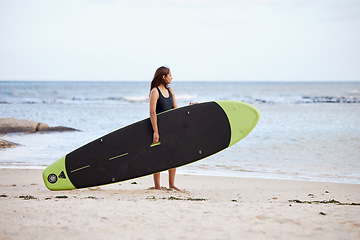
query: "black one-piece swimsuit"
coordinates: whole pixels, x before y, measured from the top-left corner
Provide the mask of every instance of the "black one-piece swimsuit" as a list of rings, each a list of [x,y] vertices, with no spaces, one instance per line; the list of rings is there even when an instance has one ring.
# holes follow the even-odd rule
[[[159,97],[157,101],[156,109],[156,113],[158,114],[165,111],[169,110],[173,108],[173,99],[171,91],[168,89],[167,89],[169,93],[169,97],[167,98],[164,97],[161,92],[159,88],[157,87],[156,87],[159,93]]]

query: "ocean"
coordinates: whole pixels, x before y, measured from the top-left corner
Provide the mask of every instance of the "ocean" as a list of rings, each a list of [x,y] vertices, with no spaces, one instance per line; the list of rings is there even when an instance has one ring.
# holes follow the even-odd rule
[[[174,89],[178,106],[184,106],[192,102],[203,102],[217,100],[239,100],[253,105],[260,110],[260,121],[253,131],[245,138],[233,146],[217,154],[192,164],[179,168],[177,173],[254,178],[305,180],[360,184],[360,82],[338,83],[282,83],[210,82],[174,82],[170,85]],[[46,123],[51,126],[64,126],[81,130],[76,132],[28,133],[17,133],[0,135],[0,138],[20,144],[17,148],[0,150],[0,168],[44,168],[61,157],[81,146],[112,131],[149,117],[149,82],[36,82],[0,81],[0,118],[26,119]]]

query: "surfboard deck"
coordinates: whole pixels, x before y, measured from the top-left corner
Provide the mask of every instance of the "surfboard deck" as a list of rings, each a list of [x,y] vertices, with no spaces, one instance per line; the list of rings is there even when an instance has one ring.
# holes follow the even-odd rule
[[[153,133],[150,118],[145,119],[117,130],[95,140],[69,153],[46,168],[43,173],[43,179],[47,188],[51,190],[62,190],[98,186],[133,179],[189,164],[214,154],[236,143],[249,134],[258,122],[260,114],[256,108],[246,103],[226,100],[202,103],[183,107],[157,114],[160,139],[160,143],[152,144]]]

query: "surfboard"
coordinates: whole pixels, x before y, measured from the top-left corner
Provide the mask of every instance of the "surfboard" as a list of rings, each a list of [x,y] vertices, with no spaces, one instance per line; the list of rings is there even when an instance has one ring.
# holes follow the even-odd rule
[[[256,108],[246,103],[228,100],[195,104],[170,110],[157,115],[160,139],[159,143],[152,144],[153,132],[150,118],[145,119],[114,131],[87,144],[69,153],[47,167],[43,172],[43,179],[47,188],[51,190],[65,190],[98,186],[132,179],[183,166],[205,158],[229,147],[241,140],[251,132],[259,120],[260,114]]]

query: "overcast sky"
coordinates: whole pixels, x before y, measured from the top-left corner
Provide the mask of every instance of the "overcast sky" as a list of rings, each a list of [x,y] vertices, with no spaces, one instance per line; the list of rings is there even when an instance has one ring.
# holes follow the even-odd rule
[[[86,1],[78,0],[0,0],[0,80],[99,80],[150,81],[157,67],[165,64],[171,68],[174,80],[181,81],[224,80],[237,81],[360,81],[360,0],[167,0],[90,0]]]

